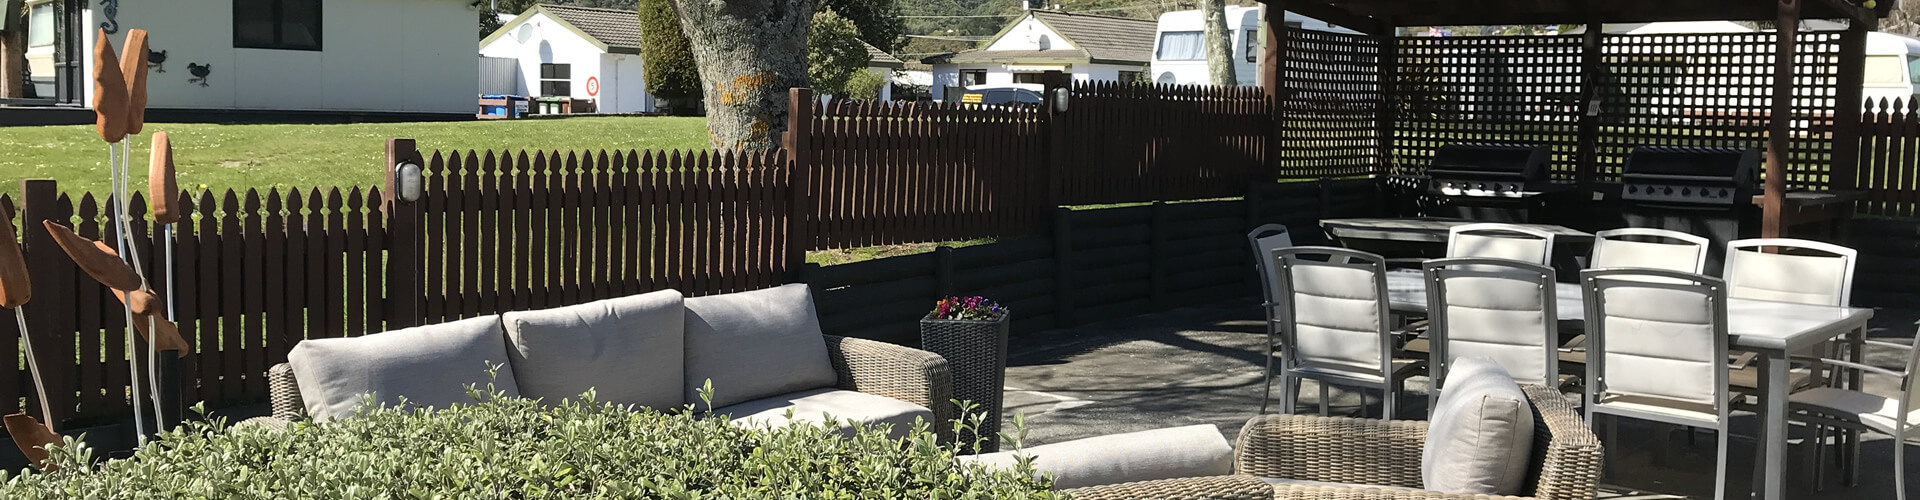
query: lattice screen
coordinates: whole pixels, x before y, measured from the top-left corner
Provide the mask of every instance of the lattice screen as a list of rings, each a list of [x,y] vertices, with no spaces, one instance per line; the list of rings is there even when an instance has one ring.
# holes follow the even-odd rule
[[[1306,30],[1290,30],[1287,37],[1282,100],[1282,118],[1285,122],[1278,147],[1274,149],[1282,178],[1311,178],[1356,176],[1377,173],[1379,150],[1377,114],[1382,101],[1379,80],[1380,41],[1366,36]]]
[[[1546,144],[1554,151],[1552,174],[1555,180],[1574,180],[1578,157],[1578,102],[1582,87],[1581,38],[1577,35],[1555,36],[1435,37],[1403,37],[1397,39],[1399,74],[1395,85],[1398,116],[1392,172],[1397,175],[1419,175],[1425,171],[1437,146],[1453,143]]]
[[[1617,181],[1626,156],[1637,145],[1728,147],[1754,147],[1764,150],[1770,113],[1775,33],[1726,33],[1720,34],[1607,35],[1602,39],[1603,69],[1598,90],[1603,103],[1599,130],[1596,181]],[[1794,74],[1788,186],[1793,187],[1826,187],[1840,39],[1839,32],[1802,32],[1798,35]]]

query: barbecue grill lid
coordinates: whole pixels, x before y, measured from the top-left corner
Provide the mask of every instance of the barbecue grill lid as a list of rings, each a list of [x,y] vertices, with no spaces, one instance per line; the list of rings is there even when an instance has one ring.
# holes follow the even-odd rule
[[[1624,166],[1623,175],[1629,176],[1640,175],[1702,177],[1715,177],[1724,178],[1744,185],[1752,182],[1756,177],[1759,153],[1755,148],[1674,147],[1662,146],[1638,146],[1631,152]]]
[[[1532,179],[1543,178],[1551,153],[1549,147],[1542,145],[1466,144],[1447,144],[1436,149],[1429,170],[1437,176],[1468,174],[1496,174]]]

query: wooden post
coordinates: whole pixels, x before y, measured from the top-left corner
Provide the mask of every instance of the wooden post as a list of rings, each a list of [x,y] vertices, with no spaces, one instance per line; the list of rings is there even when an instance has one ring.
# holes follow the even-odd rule
[[[1046,166],[1048,185],[1046,202],[1048,207],[1057,207],[1064,201],[1065,177],[1072,171],[1068,162],[1068,147],[1066,140],[1068,129],[1065,114],[1060,112],[1053,102],[1054,89],[1071,87],[1071,76],[1059,71],[1048,71],[1043,74],[1043,107],[1048,126],[1048,138],[1045,148],[1047,159]]]
[[[1265,150],[1266,178],[1276,178],[1279,174],[1279,151],[1285,122],[1283,118],[1284,74],[1285,43],[1287,36],[1287,26],[1284,19],[1286,0],[1270,0],[1264,5],[1263,16],[1267,32],[1260,59],[1260,84],[1268,97],[1271,125]]]
[[[1379,78],[1380,99],[1376,113],[1377,170],[1382,179],[1392,175],[1394,165],[1395,133],[1398,107],[1397,98],[1398,64],[1397,57],[1397,40],[1394,23],[1388,18],[1375,36],[1379,45]]]
[[[1770,120],[1765,172],[1762,237],[1775,238],[1784,236],[1782,221],[1791,117],[1793,63],[1800,16],[1800,0],[1779,0],[1771,100]]]
[[[1601,92],[1603,66],[1602,39],[1604,28],[1602,23],[1588,23],[1583,34],[1582,57],[1582,85],[1579,100],[1575,105],[1578,115],[1578,134],[1576,178],[1580,188],[1590,190],[1596,181],[1598,164],[1599,103]]]
[[[1065,327],[1077,325],[1074,317],[1075,291],[1073,283],[1073,270],[1072,259],[1073,251],[1071,222],[1072,210],[1064,207],[1054,208],[1052,230],[1055,269],[1054,282],[1055,287],[1054,300],[1056,326]]]
[[[798,271],[805,263],[806,254],[813,242],[812,230],[814,226],[815,212],[810,195],[812,172],[815,168],[811,134],[813,123],[814,95],[810,88],[791,88],[789,98],[788,129],[784,140],[791,170],[789,188],[792,209],[789,213],[787,224],[787,265],[789,282],[798,281]]]
[[[386,220],[391,248],[388,257],[387,274],[388,328],[393,329],[417,326],[424,322],[421,309],[423,273],[420,228],[421,216],[419,200],[410,201],[403,199],[399,167],[404,164],[415,165],[422,174],[420,190],[425,192],[424,177],[426,162],[417,150],[413,139],[396,138],[387,140],[385,183],[381,211]]]
[[[1863,87],[1866,38],[1870,28],[1863,23],[1851,21],[1849,29],[1841,34],[1836,94],[1832,127],[1832,166],[1829,172],[1829,189],[1838,190],[1857,189],[1856,180],[1860,165],[1859,154],[1861,145],[1859,140],[1860,122],[1863,116]]]
[[[1165,255],[1167,248],[1167,232],[1171,231],[1164,202],[1157,200],[1150,205],[1149,274],[1149,301],[1151,310],[1164,310],[1170,306],[1167,296],[1169,257]]]
[[[953,277],[954,273],[953,247],[941,246],[935,249],[934,256],[935,300],[956,295]]]
[[[45,423],[55,430],[63,429],[75,406],[77,357],[74,333],[77,329],[76,264],[57,246],[43,221],[51,220],[63,225],[70,224],[71,208],[60,203],[58,185],[54,180],[23,180],[21,190],[24,200],[22,223],[27,262],[31,281],[40,285],[29,307],[28,324],[33,340],[34,353],[41,366],[53,414],[42,416]]]

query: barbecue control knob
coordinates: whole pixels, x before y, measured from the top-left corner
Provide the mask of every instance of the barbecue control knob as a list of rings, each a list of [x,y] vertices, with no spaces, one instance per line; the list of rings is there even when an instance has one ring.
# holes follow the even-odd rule
[[[1682,188],[1681,195],[1684,196],[1692,196],[1692,192],[1690,188]]]
[[[1674,192],[1674,190],[1672,186],[1667,186],[1664,190],[1664,194],[1668,195],[1672,195]]]

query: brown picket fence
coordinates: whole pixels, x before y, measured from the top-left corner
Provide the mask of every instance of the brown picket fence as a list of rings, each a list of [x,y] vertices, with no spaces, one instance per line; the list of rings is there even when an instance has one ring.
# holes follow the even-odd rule
[[[1855,205],[1858,213],[1869,215],[1908,217],[1920,215],[1920,100],[1869,102],[1860,123],[1858,168],[1854,178],[1854,188],[1864,191],[1864,198]]]
[[[1057,116],[1052,147],[1060,149],[1051,165],[1058,179],[1054,200],[1064,205],[1097,204],[1244,196],[1251,181],[1275,178],[1267,159],[1272,119],[1271,101],[1261,89],[1253,87],[1232,88],[1102,82],[1076,82],[1071,86],[1070,111]]]

